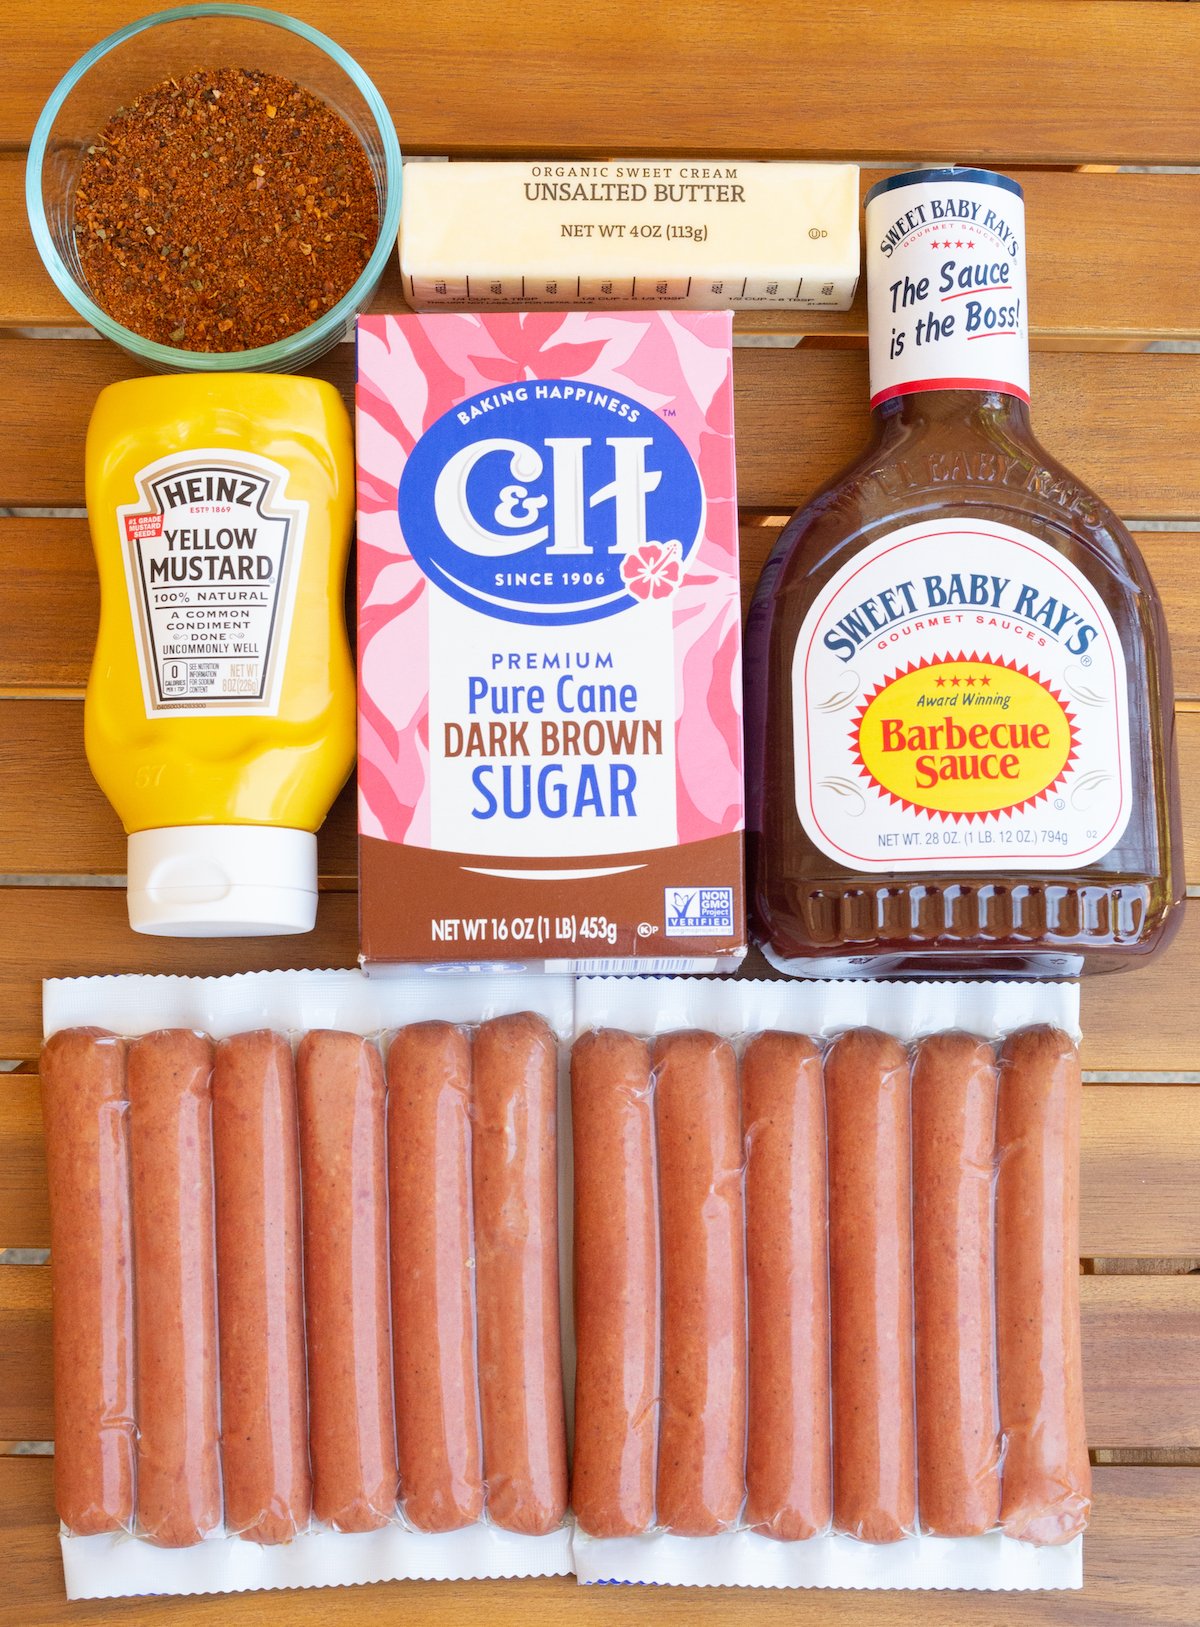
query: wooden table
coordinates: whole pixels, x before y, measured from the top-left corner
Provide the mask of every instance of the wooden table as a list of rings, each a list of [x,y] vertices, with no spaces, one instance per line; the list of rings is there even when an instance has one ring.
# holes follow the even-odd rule
[[[83,760],[81,703],[97,610],[83,503],[83,429],[97,390],[137,371],[123,354],[83,332],[39,265],[23,219],[23,155],[37,112],[60,75],[90,44],[139,13],[122,0],[16,1],[0,11],[5,93],[0,109],[0,200],[7,226],[0,290],[0,552],[0,881],[0,1055],[17,1061],[0,1090],[0,1625],[129,1620],[170,1623],[496,1622],[719,1622],[1193,1624],[1200,1620],[1200,1041],[1195,980],[1200,896],[1169,955],[1145,972],[1091,981],[1082,994],[1086,1068],[1082,1236],[1088,1428],[1097,1470],[1084,1592],[1074,1595],[817,1594],[581,1588],[569,1581],[428,1585],[68,1606],[63,1597],[47,1455],[24,1455],[51,1436],[49,1268],[10,1251],[45,1250],[48,1228],[37,1087],[41,976],[118,970],[220,972],[259,967],[352,964],[357,950],[353,808],[344,794],[322,835],[323,897],[313,937],[228,943],[138,939],[127,928],[122,878],[125,839]],[[1035,425],[1052,451],[1108,498],[1138,533],[1166,603],[1175,657],[1188,875],[1200,883],[1200,595],[1193,555],[1200,542],[1200,174],[1118,171],[1116,167],[1200,164],[1200,6],[1120,0],[949,0],[711,3],[539,0],[459,11],[370,0],[302,0],[291,9],[337,36],[384,92],[406,152],[468,156],[671,154],[984,162],[1016,172],[1027,190]],[[739,317],[739,334],[785,333],[783,347],[740,348],[735,363],[745,582],[752,585],[781,518],[861,444],[867,408],[863,297],[847,315]],[[345,345],[318,370],[350,392],[353,353]],[[394,272],[378,308],[399,304]]]

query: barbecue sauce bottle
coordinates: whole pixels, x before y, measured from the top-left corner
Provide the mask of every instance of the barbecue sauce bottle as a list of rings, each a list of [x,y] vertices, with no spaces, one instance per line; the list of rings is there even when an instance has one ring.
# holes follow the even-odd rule
[[[1030,430],[1023,192],[1007,176],[950,167],[899,174],[873,187],[866,204],[872,441],[863,455],[794,516],[782,533],[759,582],[746,635],[752,934],[775,968],[799,975],[1067,975],[1130,965],[1165,946],[1179,922],[1183,892],[1170,659],[1160,602],[1135,543],[1111,510],[1041,448]]]

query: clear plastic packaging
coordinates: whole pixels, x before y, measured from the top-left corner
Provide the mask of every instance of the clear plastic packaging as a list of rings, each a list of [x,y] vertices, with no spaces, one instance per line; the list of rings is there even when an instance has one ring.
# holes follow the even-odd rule
[[[1080,1388],[1077,1235],[1079,1089],[1077,987],[1064,984],[818,984],[582,979],[576,993],[576,1481],[609,1487],[608,1498],[576,1495],[575,1569],[581,1580],[785,1586],[1016,1588],[1081,1586],[1081,1541],[1091,1497]],[[603,1433],[583,1421],[598,1396],[607,1401]],[[644,1466],[658,1454],[653,1499]]]
[[[69,1597],[575,1572],[580,1580],[716,1585],[1007,1589],[1080,1587],[1089,1487],[1079,1368],[1077,1233],[1079,1131],[1078,990],[1074,984],[774,983],[708,979],[364,978],[358,973],[261,973],[221,979],[137,977],[54,981],[46,984],[44,1075],[56,1296],[57,1484]],[[575,1372],[574,1527],[567,1515],[563,1370]],[[559,1290],[574,1246],[574,1312]]]
[[[557,1093],[572,1007],[570,982],[541,976],[368,982],[358,973],[295,973],[211,979],[129,977],[48,982],[45,992],[47,1137],[50,1148],[60,1372],[74,1360],[84,1371],[60,1387],[58,1493],[67,1594],[76,1598],[419,1578],[559,1574],[570,1570],[558,1259]],[[98,1246],[107,1270],[96,1292]],[[104,1010],[107,1031],[86,1026]]]

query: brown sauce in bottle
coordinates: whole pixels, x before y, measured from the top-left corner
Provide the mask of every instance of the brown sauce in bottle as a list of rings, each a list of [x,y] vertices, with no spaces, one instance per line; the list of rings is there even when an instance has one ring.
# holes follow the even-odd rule
[[[867,202],[873,437],[864,455],[792,517],[758,583],[746,639],[752,933],[774,967],[798,975],[1068,975],[1129,965],[1165,946],[1178,924],[1183,893],[1170,660],[1160,602],[1136,545],[1115,515],[1040,447],[1030,432],[1022,193],[1008,178],[972,170],[931,170],[895,177],[872,190]]]

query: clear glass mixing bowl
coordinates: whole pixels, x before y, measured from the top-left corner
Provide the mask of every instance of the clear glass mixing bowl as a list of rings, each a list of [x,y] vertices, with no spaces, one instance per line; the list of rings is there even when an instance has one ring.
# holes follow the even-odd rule
[[[283,14],[248,5],[215,3],[179,7],[146,16],[100,41],[71,68],[51,95],[36,124],[26,168],[26,202],[35,243],[52,279],[83,320],[127,350],[151,370],[230,371],[299,371],[333,347],[350,331],[356,313],[368,305],[396,244],[401,198],[401,154],[393,125],[381,96],[354,60],[332,40],[308,25]],[[116,321],[93,301],[79,261],[73,226],[75,192],[86,151],[116,110],[166,78],[218,67],[253,68],[286,76],[321,98],[344,119],[362,143],[375,177],[380,225],[379,239],[363,272],[341,300],[311,324],[270,345],[235,352],[194,352],[147,340]]]

